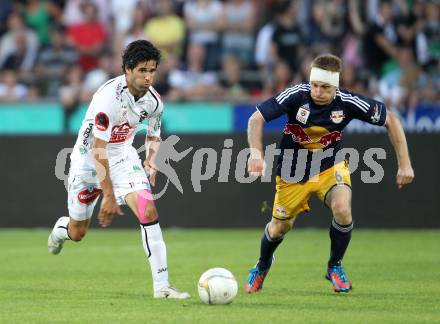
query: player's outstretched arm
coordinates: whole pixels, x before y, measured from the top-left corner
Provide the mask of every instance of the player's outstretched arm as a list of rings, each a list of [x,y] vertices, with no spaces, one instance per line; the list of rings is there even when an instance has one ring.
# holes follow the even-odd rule
[[[260,112],[256,110],[249,119],[247,133],[248,137],[248,141],[251,152],[251,154],[248,160],[248,172],[252,175],[256,176],[260,176],[264,175],[265,168],[265,164],[263,154],[263,143],[262,139],[263,135],[263,128],[265,121]]]
[[[155,186],[155,181],[157,172],[157,168],[155,163],[161,140],[160,137],[152,136],[147,136],[145,142],[145,150],[146,158],[144,162],[144,168],[148,175],[151,186]]]
[[[93,156],[98,179],[100,183],[103,194],[103,200],[102,200],[98,216],[98,219],[101,226],[105,227],[111,224],[112,220],[115,215],[123,215],[122,211],[116,201],[114,194],[112,183],[110,177],[110,172],[108,159],[107,154],[107,142],[103,140],[99,139],[95,137],[93,147]]]
[[[385,125],[387,128],[390,139],[395,151],[398,163],[398,170],[396,178],[397,185],[399,189],[405,185],[411,183],[415,177],[410,158],[406,139],[404,131],[401,124],[399,120],[391,111],[387,111],[387,117]]]

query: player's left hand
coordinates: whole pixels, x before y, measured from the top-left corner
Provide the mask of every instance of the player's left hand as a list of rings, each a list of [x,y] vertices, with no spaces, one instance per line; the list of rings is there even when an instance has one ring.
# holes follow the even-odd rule
[[[402,166],[404,167],[399,167],[396,178],[397,185],[400,190],[404,185],[410,184],[413,181],[414,177],[415,177],[413,168],[410,166]]]
[[[148,176],[150,184],[154,187],[155,185],[157,170],[157,168],[155,164],[149,161],[144,161],[144,168]]]

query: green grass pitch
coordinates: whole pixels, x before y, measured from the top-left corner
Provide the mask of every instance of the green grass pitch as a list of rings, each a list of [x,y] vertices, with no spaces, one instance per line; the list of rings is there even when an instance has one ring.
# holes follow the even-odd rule
[[[60,255],[52,256],[47,252],[46,241],[49,230],[0,230],[0,323],[204,323],[332,323],[393,323],[440,322],[440,231],[391,231],[355,230],[344,265],[355,289],[348,294],[333,293],[330,283],[323,279],[329,247],[328,232],[323,230],[293,230],[287,237],[276,253],[277,260],[268,276],[262,293],[248,295],[243,291],[248,269],[256,262],[262,230],[196,230],[176,229],[164,230],[168,251],[171,282],[180,289],[188,290],[193,296],[188,301],[156,300],[152,298],[150,271],[140,241],[140,232],[136,230],[119,230],[99,229],[91,230],[82,243],[67,242]],[[239,284],[239,293],[232,304],[224,306],[203,305],[198,299],[196,284],[202,272],[217,265],[233,271]]]

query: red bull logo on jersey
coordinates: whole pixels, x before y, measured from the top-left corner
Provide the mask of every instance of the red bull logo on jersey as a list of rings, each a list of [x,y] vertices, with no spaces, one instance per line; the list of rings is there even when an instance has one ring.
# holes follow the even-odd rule
[[[330,117],[333,123],[338,124],[342,122],[345,116],[344,117],[344,112],[341,110],[337,111],[332,111]]]
[[[326,128],[318,126],[314,126],[307,128],[303,128],[297,124],[292,124],[286,123],[283,133],[287,135],[291,135],[294,142],[301,144],[304,148],[311,149],[322,149],[326,147],[332,143],[340,140],[342,136],[342,133],[338,131],[329,132]]]
[[[337,131],[333,131],[333,132],[327,134],[321,137],[318,142],[320,144],[324,146],[322,147],[326,147],[332,143],[340,140],[342,135],[341,132]]]
[[[286,216],[286,208],[284,206],[280,205],[276,205],[275,210],[275,214],[276,212],[277,217],[281,218],[285,218]]]
[[[102,191],[103,190],[93,187],[84,190],[78,193],[78,201],[84,204],[89,204],[98,198]]]
[[[312,143],[312,139],[311,138],[300,125],[294,124],[288,124],[288,122],[285,126],[283,133],[291,135],[293,140],[298,143],[304,143],[304,144],[308,143]]]
[[[133,132],[134,128],[131,127],[128,122],[124,123],[125,124],[114,126],[112,129],[111,137],[109,143],[120,143],[126,141],[126,140]]]

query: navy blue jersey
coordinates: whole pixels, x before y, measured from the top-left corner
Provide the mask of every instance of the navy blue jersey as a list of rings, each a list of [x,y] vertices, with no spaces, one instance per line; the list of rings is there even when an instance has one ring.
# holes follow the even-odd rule
[[[277,165],[277,175],[281,175],[283,160],[288,160],[291,166],[290,171],[290,178],[295,177],[298,162],[298,167],[306,168],[300,179],[295,178],[296,181],[305,181],[317,173],[326,170],[334,165],[337,152],[342,148],[341,141],[343,130],[352,119],[358,119],[374,125],[383,126],[386,120],[386,108],[383,103],[361,95],[350,92],[344,89],[337,89],[335,99],[328,105],[316,105],[311,98],[310,91],[311,87],[309,83],[302,83],[286,89],[275,96],[256,106],[267,123],[287,113],[288,118],[279,147],[281,151]],[[313,153],[322,150],[329,155],[321,160],[317,172],[311,172]],[[300,160],[307,156],[307,162],[297,161],[300,149],[307,150]]]

